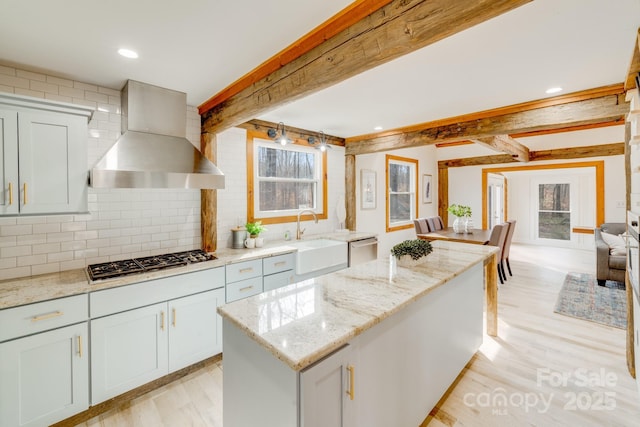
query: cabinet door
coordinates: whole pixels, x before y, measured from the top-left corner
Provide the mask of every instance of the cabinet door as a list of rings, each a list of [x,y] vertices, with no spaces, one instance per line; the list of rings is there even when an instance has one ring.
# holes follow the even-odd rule
[[[104,317],[91,321],[91,375],[92,405],[118,395],[167,374],[168,370],[167,348],[168,342],[167,334],[169,320],[166,303],[162,303]]]
[[[272,274],[268,276],[264,276],[263,281],[263,290],[264,292],[282,287],[293,283],[294,279],[294,274],[293,270]]]
[[[351,345],[346,346],[301,372],[300,381],[301,427],[347,427],[355,425],[354,413],[355,373],[355,367],[353,363],[354,352]]]
[[[38,426],[49,425],[71,416],[88,408],[89,396],[88,359],[87,344],[87,322],[29,336],[0,344],[0,426]]]
[[[19,193],[20,212],[25,214],[42,213],[87,212],[87,182],[88,178],[87,155],[87,134],[86,118],[67,114],[44,112],[19,112],[18,119],[19,141],[18,145],[20,184]]]
[[[169,373],[212,356],[221,352],[222,348],[222,320],[216,310],[218,306],[224,304],[225,292],[224,287],[212,291],[201,293],[178,299],[169,302],[170,323],[169,328]]]
[[[18,153],[17,112],[0,109],[0,214],[18,214]]]

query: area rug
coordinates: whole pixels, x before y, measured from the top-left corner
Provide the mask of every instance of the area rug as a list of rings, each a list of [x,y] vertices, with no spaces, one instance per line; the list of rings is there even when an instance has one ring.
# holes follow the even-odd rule
[[[626,330],[626,292],[624,283],[607,280],[604,287],[598,286],[595,277],[590,274],[569,272],[566,277],[558,297],[554,311],[561,314],[598,323]]]

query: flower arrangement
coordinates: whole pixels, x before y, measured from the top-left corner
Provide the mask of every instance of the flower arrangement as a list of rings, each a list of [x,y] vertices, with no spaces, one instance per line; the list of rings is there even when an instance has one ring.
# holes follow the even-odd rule
[[[261,232],[266,231],[266,228],[261,224],[261,220],[256,222],[249,222],[245,224],[245,228],[251,237],[257,237]]]
[[[471,217],[472,213],[471,207],[463,205],[453,204],[448,207],[447,211],[451,214],[457,217]]]
[[[406,255],[410,256],[413,260],[417,260],[431,253],[433,249],[431,244],[429,241],[420,239],[415,239],[413,240],[406,240],[396,245],[391,248],[391,254],[398,259]]]

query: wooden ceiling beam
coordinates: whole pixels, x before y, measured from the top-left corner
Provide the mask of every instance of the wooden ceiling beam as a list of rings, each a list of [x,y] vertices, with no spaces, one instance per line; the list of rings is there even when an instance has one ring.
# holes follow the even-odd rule
[[[216,105],[208,106],[201,116],[203,132],[216,133],[240,124],[282,105],[329,87],[365,71],[436,42],[530,2],[531,0],[394,0],[386,5],[251,85]]]
[[[272,122],[254,119],[239,125],[237,127],[266,134],[269,129],[275,129],[279,124]],[[316,138],[320,138],[320,132],[314,131],[310,131],[305,129],[288,126],[286,128],[287,136],[292,139],[302,139],[306,140],[310,135]],[[345,142],[344,138],[326,134],[324,134],[327,143],[338,146],[344,146]]]
[[[495,136],[479,138],[472,140],[474,142],[493,150],[511,155],[513,159],[522,162],[528,162],[530,153],[528,148],[508,135],[495,135]]]
[[[640,27],[637,33],[633,51],[631,61],[625,82],[624,86],[625,90],[629,90],[636,87],[636,83],[635,79],[640,71]]]
[[[530,152],[530,162],[540,161],[573,159],[595,157],[602,157],[616,155],[624,155],[625,143],[617,143],[589,146],[533,151]],[[454,167],[459,167],[511,163],[516,162],[516,160],[506,153],[502,155],[484,156],[444,160],[438,162],[438,169],[444,169]]]
[[[621,93],[540,108],[478,119],[456,122],[445,125],[437,125],[410,132],[354,141],[350,137],[346,141],[346,153],[356,155],[454,141],[469,140],[498,135],[513,134],[563,128],[618,120],[624,117],[628,113],[629,105],[624,99],[624,93]]]

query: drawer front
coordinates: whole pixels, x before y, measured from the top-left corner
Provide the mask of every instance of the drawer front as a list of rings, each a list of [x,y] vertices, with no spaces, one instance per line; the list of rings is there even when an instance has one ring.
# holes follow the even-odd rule
[[[90,293],[90,317],[95,318],[165,301],[197,293],[224,287],[225,283],[225,271],[222,266],[210,269],[202,270],[154,280],[98,291]]]
[[[0,310],[0,342],[15,338],[80,322],[88,319],[88,294],[83,294],[13,308]]]
[[[295,267],[295,257],[294,253],[289,253],[287,254],[279,255],[263,259],[263,273],[265,276],[268,275],[294,269]]]
[[[262,292],[262,277],[258,277],[241,281],[226,285],[226,303],[228,303],[254,295],[258,294]]]
[[[295,275],[293,270],[290,270],[278,273],[263,277],[263,289],[265,292],[285,286],[292,283]]]
[[[257,277],[262,276],[262,261],[260,258],[255,260],[247,261],[226,265],[226,284]]]

